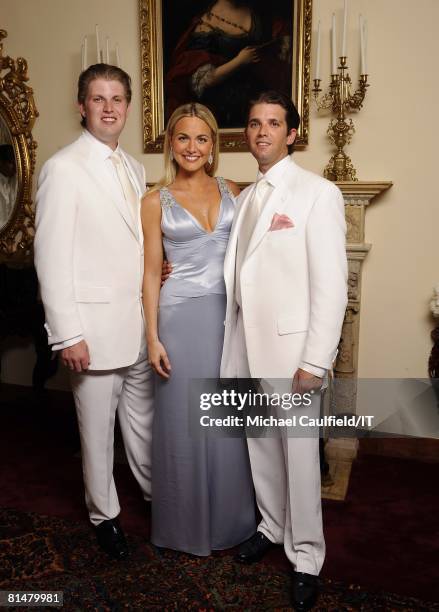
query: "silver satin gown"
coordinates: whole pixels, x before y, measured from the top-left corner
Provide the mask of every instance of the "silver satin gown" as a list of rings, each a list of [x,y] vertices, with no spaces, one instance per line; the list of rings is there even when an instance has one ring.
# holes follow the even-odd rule
[[[190,378],[214,378],[219,376],[224,330],[226,300],[223,276],[223,263],[234,212],[234,201],[223,178],[217,178],[221,199],[219,217],[213,233],[206,232],[192,215],[178,203],[167,188],[160,189],[163,241],[167,259],[172,263],[173,271],[161,290],[159,317],[159,336],[167,351],[172,367],[171,377],[167,382],[157,376],[155,413],[153,431],[152,483],[152,527],[151,540],[155,545],[203,556],[209,555],[211,551],[230,548],[250,537],[256,529],[253,490],[246,440],[242,438],[205,437],[189,433],[189,416],[188,387]]]

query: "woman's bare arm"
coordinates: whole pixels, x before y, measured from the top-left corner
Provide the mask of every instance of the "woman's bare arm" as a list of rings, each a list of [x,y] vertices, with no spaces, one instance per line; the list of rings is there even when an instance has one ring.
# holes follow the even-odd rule
[[[164,378],[169,378],[171,367],[165,348],[160,341],[158,333],[158,314],[159,298],[162,274],[163,254],[161,223],[161,210],[159,192],[156,191],[150,194],[146,194],[142,200],[141,207],[141,216],[144,239],[144,266],[143,289],[143,300],[149,361],[155,371]]]
[[[213,87],[223,82],[242,66],[252,63],[258,63],[260,60],[256,47],[249,46],[244,48],[231,60],[213,69],[206,78],[204,84],[205,87]]]

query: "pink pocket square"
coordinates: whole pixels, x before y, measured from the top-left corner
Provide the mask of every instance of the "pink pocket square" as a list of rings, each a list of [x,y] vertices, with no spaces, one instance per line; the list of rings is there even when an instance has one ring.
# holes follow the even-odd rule
[[[276,213],[273,216],[269,230],[269,231],[273,231],[291,228],[294,228],[294,223],[288,216],[283,214],[280,215]]]

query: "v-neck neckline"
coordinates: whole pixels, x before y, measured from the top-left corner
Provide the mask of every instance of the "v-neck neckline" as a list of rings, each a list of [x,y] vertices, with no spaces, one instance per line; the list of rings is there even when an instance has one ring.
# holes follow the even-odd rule
[[[218,214],[215,225],[212,231],[207,230],[191,212],[184,206],[178,202],[174,195],[168,187],[162,187],[167,191],[171,197],[174,203],[180,208],[186,212],[196,226],[200,229],[207,235],[211,235],[215,233],[220,223],[222,215],[223,207],[223,192],[221,188],[217,177],[215,177],[217,184],[218,190],[220,194],[220,199],[218,209]]]

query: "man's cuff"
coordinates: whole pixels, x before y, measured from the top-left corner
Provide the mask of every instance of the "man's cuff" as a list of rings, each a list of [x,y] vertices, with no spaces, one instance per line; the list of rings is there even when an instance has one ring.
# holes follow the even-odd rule
[[[81,335],[71,338],[59,343],[53,344],[52,347],[52,351],[59,351],[72,346],[78,343],[84,339],[82,335]]]
[[[323,378],[324,378],[327,373],[327,369],[307,363],[307,362],[304,361],[299,364],[299,368],[308,372],[318,377]]]

